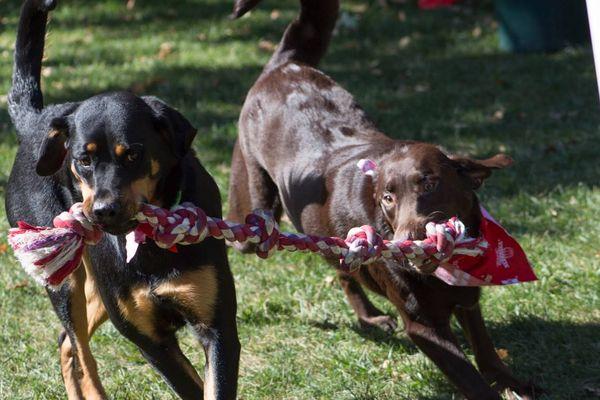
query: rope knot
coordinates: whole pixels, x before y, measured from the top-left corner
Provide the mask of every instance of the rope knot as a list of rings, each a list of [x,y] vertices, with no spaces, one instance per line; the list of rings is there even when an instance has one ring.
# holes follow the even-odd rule
[[[279,240],[280,234],[279,227],[275,220],[273,215],[270,211],[264,210],[256,210],[246,217],[246,224],[250,226],[251,231],[255,234],[258,239],[256,252],[259,257],[266,258],[279,248]]]
[[[350,230],[345,241],[348,249],[342,260],[342,267],[350,270],[354,270],[363,264],[369,264],[379,259],[382,253],[385,249],[385,244],[383,238],[377,233],[373,227],[364,225],[359,228],[354,228]]]
[[[63,212],[54,218],[53,225],[57,228],[69,229],[72,230],[82,237],[83,243],[90,245],[95,245],[99,243],[103,236],[103,232],[98,225],[94,225],[88,220],[83,211],[83,203],[75,203],[68,212]]]
[[[196,243],[205,239],[208,233],[208,228],[207,217],[204,211],[190,203],[184,203],[169,210],[147,204],[143,205],[137,216],[137,220],[142,226],[140,229],[148,236],[152,237],[158,246],[162,248],[169,249],[173,248],[176,244],[189,244]]]

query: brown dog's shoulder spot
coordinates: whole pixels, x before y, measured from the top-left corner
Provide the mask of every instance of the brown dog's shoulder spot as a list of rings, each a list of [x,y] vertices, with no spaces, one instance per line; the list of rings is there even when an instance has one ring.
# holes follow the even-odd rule
[[[193,317],[202,323],[209,325],[211,324],[218,295],[218,280],[216,268],[212,266],[203,266],[193,271],[185,272],[180,275],[165,282],[157,286],[153,291],[156,296],[166,298],[172,301],[182,308],[186,312],[191,313]]]
[[[130,292],[125,296],[117,298],[117,304],[120,312],[123,318],[137,329],[141,333],[153,340],[158,342],[158,338],[155,326],[155,317],[156,305],[153,298],[152,291],[149,285],[144,284],[140,284],[131,288]]]

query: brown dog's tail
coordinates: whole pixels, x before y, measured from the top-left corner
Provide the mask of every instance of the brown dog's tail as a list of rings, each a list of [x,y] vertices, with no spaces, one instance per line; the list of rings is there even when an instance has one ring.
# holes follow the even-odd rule
[[[294,61],[303,63],[313,66],[317,66],[327,49],[337,19],[339,7],[339,0],[300,0],[301,6],[300,15],[287,28],[278,48],[265,68],[265,72],[289,61]],[[254,8],[262,0],[236,0],[232,17],[237,19]]]
[[[48,12],[56,6],[56,0],[25,0],[22,7],[18,28],[15,48],[12,84],[8,99],[10,116],[17,126],[25,113],[40,111],[43,107],[43,97],[40,82],[40,78],[46,31]]]

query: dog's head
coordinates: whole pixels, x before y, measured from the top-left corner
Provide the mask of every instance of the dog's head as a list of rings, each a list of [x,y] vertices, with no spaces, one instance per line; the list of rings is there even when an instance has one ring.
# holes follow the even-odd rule
[[[119,92],[93,97],[80,104],[73,113],[53,119],[49,131],[40,149],[36,170],[39,175],[46,176],[57,173],[67,161],[65,168],[72,175],[84,201],[84,212],[91,221],[100,225],[109,233],[122,234],[135,227],[134,218],[142,201],[160,205],[163,193],[157,189],[169,179],[183,157],[188,153],[196,131],[181,114],[158,99],[151,97],[141,98],[126,92]]]
[[[377,165],[371,161],[362,162],[360,166],[367,173],[371,175],[374,181],[374,199],[382,211],[383,218],[394,234],[394,240],[417,239],[425,239],[425,227],[427,223],[444,221],[453,216],[458,216],[465,224],[469,232],[478,234],[478,224],[480,220],[480,212],[475,192],[491,174],[492,170],[507,167],[513,163],[507,155],[499,154],[486,160],[477,160],[465,157],[449,157],[434,145],[423,143],[410,143],[399,147]]]

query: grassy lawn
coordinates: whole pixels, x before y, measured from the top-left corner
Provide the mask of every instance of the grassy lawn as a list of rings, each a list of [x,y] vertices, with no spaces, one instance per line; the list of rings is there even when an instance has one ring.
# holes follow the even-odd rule
[[[518,161],[513,168],[496,174],[480,192],[486,207],[518,237],[540,276],[539,283],[484,290],[484,309],[494,341],[517,376],[530,377],[549,391],[549,399],[588,399],[600,397],[600,230],[598,222],[600,202],[600,114],[591,51],[569,49],[553,55],[515,55],[499,53],[491,4],[439,12],[423,12],[399,1],[384,9],[375,1],[344,1],[345,23],[339,30],[322,68],[355,94],[383,131],[394,137],[436,142],[451,150],[483,157],[504,150]],[[277,42],[286,24],[296,12],[296,1],[268,1],[248,18],[233,23],[225,18],[232,6],[228,0],[181,0],[165,8],[166,1],[141,0],[128,12],[124,0],[92,2],[63,1],[53,18],[43,78],[47,103],[81,99],[102,91],[128,88],[139,93],[154,94],[177,106],[200,130],[195,146],[203,163],[216,178],[224,196],[227,192],[230,155],[236,134],[237,117],[245,95],[268,57],[269,42]],[[280,253],[268,261],[230,253],[237,284],[239,306],[238,317],[242,347],[240,399],[452,399],[461,398],[443,376],[399,331],[393,335],[360,330],[330,269],[317,257]],[[56,342],[60,327],[42,288],[34,284],[13,260],[3,234],[0,243],[0,399],[64,399]],[[174,397],[158,375],[143,360],[135,348],[107,322],[95,335],[92,345],[106,389],[113,399],[168,399]],[[6,110],[5,92],[9,89],[18,0],[0,2],[0,197],[4,190],[17,143]],[[191,335],[182,333],[184,350],[200,369],[205,359]],[[395,313],[389,304],[377,298],[377,304],[390,313]],[[0,225],[3,231],[8,227],[1,208]]]

